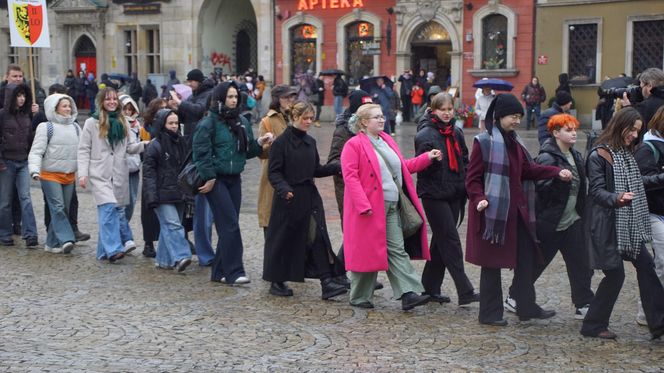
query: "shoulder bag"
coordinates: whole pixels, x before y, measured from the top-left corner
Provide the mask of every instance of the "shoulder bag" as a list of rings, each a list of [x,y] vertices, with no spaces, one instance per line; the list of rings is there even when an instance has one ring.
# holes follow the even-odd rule
[[[384,155],[374,145],[374,148],[384,161],[397,187],[399,194],[399,215],[404,239],[411,237],[419,231],[423,224],[423,220],[415,207],[403,190],[401,184],[398,180],[395,173],[393,171]]]

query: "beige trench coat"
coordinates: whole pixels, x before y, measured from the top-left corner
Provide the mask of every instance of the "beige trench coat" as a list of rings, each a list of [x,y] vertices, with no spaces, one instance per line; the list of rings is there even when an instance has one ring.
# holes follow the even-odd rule
[[[264,228],[268,226],[271,213],[272,203],[274,191],[268,179],[269,158],[268,160],[270,145],[266,143],[263,147],[263,154],[260,156],[261,160],[261,173],[258,194],[258,202],[257,206],[259,226]],[[284,132],[288,125],[283,115],[276,111],[271,109],[261,121],[259,127],[259,137],[269,132],[273,134],[275,139]]]

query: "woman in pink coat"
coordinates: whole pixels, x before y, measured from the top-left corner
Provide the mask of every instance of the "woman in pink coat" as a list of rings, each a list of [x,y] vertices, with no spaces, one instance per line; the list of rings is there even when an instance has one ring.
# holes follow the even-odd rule
[[[429,295],[418,295],[424,290],[409,258],[430,259],[425,223],[413,236],[404,238],[398,212],[399,195],[397,182],[403,186],[403,190],[415,207],[424,223],[425,217],[410,174],[423,170],[431,164],[434,158],[441,160],[441,152],[435,149],[409,160],[405,160],[393,139],[383,131],[385,118],[379,105],[368,104],[361,106],[349,122],[350,130],[357,134],[346,143],[341,154],[342,173],[345,184],[343,225],[346,268],[350,272],[351,282],[350,305],[363,308],[373,308],[371,300],[378,271],[386,271],[396,299],[402,299],[402,310],[408,310],[427,303]]]

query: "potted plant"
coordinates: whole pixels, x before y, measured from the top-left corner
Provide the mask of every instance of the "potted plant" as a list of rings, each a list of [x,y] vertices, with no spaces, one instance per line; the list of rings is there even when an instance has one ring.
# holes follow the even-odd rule
[[[473,122],[475,115],[475,111],[474,106],[468,105],[463,105],[455,110],[455,116],[458,122],[463,123],[463,128],[469,128],[473,127]]]

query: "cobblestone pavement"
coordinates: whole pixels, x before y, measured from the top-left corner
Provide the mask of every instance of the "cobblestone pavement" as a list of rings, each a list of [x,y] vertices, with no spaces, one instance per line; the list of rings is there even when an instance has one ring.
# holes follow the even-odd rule
[[[454,301],[447,305],[430,304],[405,313],[393,298],[384,272],[378,276],[387,288],[376,292],[374,311],[349,307],[346,295],[322,302],[317,281],[292,284],[296,296],[281,299],[268,294],[269,285],[261,280],[263,236],[257,225],[255,211],[258,162],[251,160],[244,175],[244,193],[241,223],[245,247],[245,264],[253,283],[234,287],[209,282],[209,269],[191,265],[183,275],[154,268],[153,261],[140,256],[140,249],[116,266],[95,260],[96,214],[89,192],[81,191],[80,226],[94,238],[77,246],[72,255],[57,255],[18,246],[0,249],[0,339],[0,371],[110,371],[274,371],[405,372],[450,371],[613,371],[617,370],[662,371],[664,352],[664,342],[651,342],[646,328],[635,324],[637,294],[634,270],[628,266],[625,286],[612,315],[611,327],[619,336],[617,341],[590,340],[579,335],[580,321],[574,320],[564,265],[559,255],[537,284],[539,304],[559,311],[552,320],[521,322],[512,314],[505,313],[510,325],[501,329],[477,324],[477,306],[457,307],[455,290],[448,276],[443,289]],[[339,245],[342,237],[330,178],[318,182],[326,206],[333,245]],[[327,156],[333,125],[313,129],[323,160]],[[412,154],[413,125],[404,125],[397,129],[397,138],[406,154]],[[40,189],[33,183],[32,191],[38,222],[44,216]],[[479,268],[468,264],[467,269],[473,284],[479,285]],[[532,131],[524,134],[531,152],[536,151],[536,134]],[[140,221],[135,218],[131,224],[136,238],[141,237]],[[512,274],[504,270],[503,283],[505,291]],[[40,243],[46,235],[40,225]],[[468,132],[469,145],[475,131]]]

